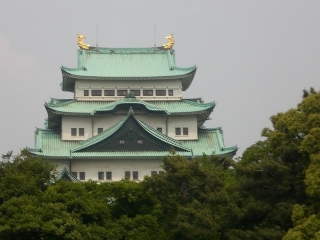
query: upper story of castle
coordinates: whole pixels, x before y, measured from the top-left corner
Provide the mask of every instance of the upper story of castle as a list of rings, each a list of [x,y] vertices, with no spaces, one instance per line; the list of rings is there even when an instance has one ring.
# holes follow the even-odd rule
[[[150,101],[155,100],[180,100],[182,97],[182,92],[188,89],[194,77],[196,70],[196,66],[186,68],[176,67],[175,52],[170,46],[166,47],[167,44],[161,47],[141,48],[111,48],[91,47],[87,45],[81,45],[78,38],[78,44],[80,48],[77,53],[78,61],[78,66],[74,68],[70,68],[63,66],[61,68],[63,79],[61,85],[63,91],[74,92],[74,99],[88,101],[92,100],[97,101],[110,101],[122,99],[129,94],[137,98]]]

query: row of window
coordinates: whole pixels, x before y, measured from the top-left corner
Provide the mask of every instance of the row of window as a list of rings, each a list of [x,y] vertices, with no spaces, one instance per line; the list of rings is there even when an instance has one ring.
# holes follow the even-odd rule
[[[184,128],[183,127],[181,132],[181,129],[182,128],[175,128],[175,135],[190,135],[188,133],[188,129],[189,128],[185,127]]]
[[[117,96],[125,96],[129,93],[134,96],[141,96],[141,90],[97,90],[83,90],[84,96],[115,96],[115,93],[117,93]],[[163,89],[159,90],[155,90],[155,96],[173,96],[173,90],[170,90]],[[154,96],[154,90],[152,89],[148,89],[150,90],[142,90],[142,96]]]
[[[128,179],[137,180],[139,179],[139,175],[138,171],[126,171],[125,170],[124,177]],[[106,171],[108,172],[98,172],[98,180],[112,180],[112,172],[110,171]],[[166,172],[162,171],[151,171],[151,176],[153,176],[157,174],[163,175]],[[79,179],[81,180],[85,180],[85,172],[79,172]],[[72,172],[72,175],[77,178],[78,178],[78,172]],[[132,179],[131,177],[132,175]]]
[[[84,128],[71,128],[71,136],[84,136]],[[178,127],[176,128],[175,129],[175,135],[189,135],[188,133],[188,129],[187,127],[183,127],[183,128]],[[103,128],[97,128],[98,135],[99,134],[103,132]],[[125,144],[125,140],[119,140],[119,144]],[[143,140],[137,140],[138,145],[139,144],[143,144]],[[157,131],[162,132],[162,128],[157,128]]]

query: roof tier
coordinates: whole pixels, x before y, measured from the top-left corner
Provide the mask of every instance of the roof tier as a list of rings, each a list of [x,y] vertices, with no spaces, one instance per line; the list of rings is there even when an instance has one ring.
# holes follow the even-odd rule
[[[33,154],[47,158],[62,158],[67,159],[71,158],[75,159],[80,158],[92,159],[99,158],[107,159],[140,158],[161,158],[169,154],[169,151],[81,151],[95,144],[100,142],[109,137],[121,128],[121,127],[128,117],[127,116],[124,120],[100,134],[92,138],[82,142],[76,141],[62,141],[60,131],[51,130],[49,129],[36,129],[36,142],[35,149],[27,149]],[[211,155],[211,154],[220,155],[234,155],[238,149],[236,146],[227,148],[224,145],[223,136],[221,128],[205,129],[200,129],[198,135],[198,140],[191,140],[177,141],[159,132],[137,119],[140,125],[152,136],[178,149],[177,154],[187,157],[193,157],[200,156],[204,154]]]
[[[86,50],[82,49],[78,50],[78,68],[68,68],[64,66],[61,67],[63,77],[62,90],[74,92],[75,79],[100,80],[159,80],[182,79],[182,89],[185,90],[190,86],[196,71],[196,66],[185,68],[177,67],[175,61],[175,53],[173,49],[165,50],[162,48],[97,48]]]
[[[215,106],[215,102],[205,103],[199,100],[194,101],[185,99],[177,101],[153,101],[149,102],[134,98],[124,98],[119,100],[110,102],[104,101],[79,101],[74,99],[66,100],[52,99],[50,103],[45,103],[49,118],[48,120],[49,128],[54,128],[54,125],[57,124],[59,116],[65,115],[82,116],[91,116],[101,114],[112,114],[120,107],[128,109],[132,107],[135,111],[135,107],[143,108],[150,114],[179,115],[198,115],[200,126],[209,117]]]

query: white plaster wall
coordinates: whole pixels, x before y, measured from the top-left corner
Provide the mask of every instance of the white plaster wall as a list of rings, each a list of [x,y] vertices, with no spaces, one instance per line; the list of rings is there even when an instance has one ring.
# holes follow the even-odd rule
[[[49,161],[55,165],[57,170],[58,172],[59,170],[59,172],[63,170],[64,166],[68,167],[66,168],[69,169],[70,161],[66,159],[67,160],[55,159],[50,159]]]
[[[162,116],[148,115],[136,115],[137,118],[143,122],[147,124],[153,128],[155,129],[159,128],[162,128],[162,133],[166,134],[166,116]]]
[[[173,138],[177,140],[198,140],[197,117],[196,115],[191,115],[189,116],[169,116],[168,121],[168,136]],[[180,126],[181,130],[181,134],[182,134],[182,130],[183,126],[188,128],[189,135],[175,135],[175,128]]]
[[[98,134],[98,128],[103,128],[104,131],[113,126],[127,116],[125,115],[107,115],[109,116],[104,116],[94,117],[94,122],[93,126],[94,130],[94,136]]]
[[[62,127],[61,139],[64,140],[85,140],[92,137],[92,118],[88,116],[62,116]],[[79,128],[84,128],[84,136],[75,136],[71,136],[71,128],[77,128],[77,135],[79,134]]]
[[[171,80],[165,81],[167,80],[155,81],[139,81],[131,80],[125,81],[127,80],[119,81],[95,81],[77,80],[75,84],[75,98],[79,100],[86,100],[86,101],[90,100],[97,101],[95,100],[107,101],[120,99],[125,97],[123,96],[84,96],[83,90],[91,89],[94,90],[105,90],[103,89],[115,90],[116,95],[118,89],[128,90],[128,93],[132,89],[136,90],[139,89],[143,90],[144,89],[154,89],[152,90],[161,89],[168,89],[173,90],[173,96],[137,96],[136,98],[147,100],[178,100],[182,98],[182,89],[181,80]]]
[[[129,159],[99,160],[84,159],[78,160],[80,159],[76,159],[72,161],[71,170],[73,172],[78,172],[78,179],[79,177],[79,172],[85,172],[86,181],[90,179],[94,180],[98,180],[98,172],[104,172],[104,179],[106,176],[105,172],[110,171],[112,172],[112,181],[118,181],[124,178],[125,171],[131,171],[131,180],[133,176],[132,171],[138,171],[139,175],[139,180],[143,180],[144,176],[150,176],[152,171],[164,171],[160,166],[163,164],[162,160],[138,159],[135,160]]]

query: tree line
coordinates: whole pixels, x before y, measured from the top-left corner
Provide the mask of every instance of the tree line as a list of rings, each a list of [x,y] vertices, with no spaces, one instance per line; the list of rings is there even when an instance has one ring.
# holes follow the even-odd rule
[[[0,239],[152,239],[218,239],[227,240],[248,239],[257,240],[268,239],[276,240],[320,239],[320,94],[311,87],[310,91],[304,91],[303,100],[294,108],[271,117],[272,127],[261,130],[264,141],[260,141],[247,148],[240,159],[234,160],[227,157],[205,156],[189,160],[177,155],[173,152],[163,159],[165,174],[146,177],[142,182],[135,182],[124,179],[118,182],[107,182],[98,184],[93,181],[74,183],[62,180],[52,183],[55,178],[55,167],[50,163],[30,155],[24,150],[10,161],[0,161]]]

